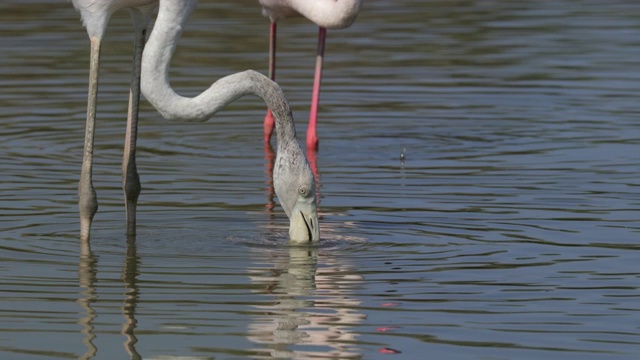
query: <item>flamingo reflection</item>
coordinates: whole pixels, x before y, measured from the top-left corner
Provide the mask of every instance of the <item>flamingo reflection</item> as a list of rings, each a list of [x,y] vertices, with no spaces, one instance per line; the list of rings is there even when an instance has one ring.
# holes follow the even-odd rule
[[[365,319],[365,315],[360,313],[356,309],[360,301],[351,296],[351,290],[362,281],[362,276],[354,275],[351,268],[324,254],[318,255],[318,248],[296,247],[289,247],[286,254],[272,252],[273,268],[259,268],[249,269],[252,283],[264,285],[262,293],[274,299],[257,307],[261,312],[249,326],[248,339],[265,347],[257,351],[262,354],[261,358],[310,358],[314,357],[348,359],[361,357],[360,353],[350,345],[356,340],[356,333],[351,329]],[[309,350],[310,345],[319,350]]]

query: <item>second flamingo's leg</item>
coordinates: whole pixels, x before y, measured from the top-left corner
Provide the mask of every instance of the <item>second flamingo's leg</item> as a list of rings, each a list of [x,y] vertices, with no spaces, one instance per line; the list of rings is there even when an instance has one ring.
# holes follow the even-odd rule
[[[146,23],[143,18],[143,14],[138,12],[134,12],[135,35],[134,46],[134,55],[131,86],[130,91],[127,121],[122,168],[123,188],[125,197],[126,211],[126,221],[127,235],[135,235],[136,231],[136,214],[137,202],[141,189],[141,185],[136,163],[136,148],[138,123],[140,88],[141,60],[146,37]]]
[[[275,81],[276,57],[276,37],[277,23],[273,21],[270,24],[269,59],[269,75],[270,79]],[[265,144],[269,143],[272,134],[275,126],[275,122],[270,109],[269,108],[265,117],[264,122],[264,140]]]
[[[326,28],[320,27],[319,29],[316,62],[314,80],[312,97],[309,121],[307,133],[307,149],[311,151],[317,151],[319,142],[316,129],[318,108],[319,104],[320,88],[322,76],[323,61],[326,36]]]

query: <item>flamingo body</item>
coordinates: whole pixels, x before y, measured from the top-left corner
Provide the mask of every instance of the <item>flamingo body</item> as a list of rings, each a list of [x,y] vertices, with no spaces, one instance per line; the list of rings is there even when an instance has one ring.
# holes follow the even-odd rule
[[[72,0],[74,7],[80,12],[83,23],[90,37],[95,38],[102,39],[107,27],[111,16],[116,12],[122,9],[129,8],[136,8],[141,10],[146,13],[152,10],[158,0]]]
[[[320,27],[328,29],[342,29],[351,26],[355,20],[361,8],[361,0],[316,0],[312,1],[308,0],[258,0],[263,10],[263,15],[269,17],[272,22],[293,17],[301,16],[306,18]]]
[[[319,26],[318,43],[312,98],[307,133],[307,148],[311,157],[318,150],[318,140],[316,127],[324,53],[326,34],[326,29],[341,29],[351,26],[360,11],[362,0],[258,0],[263,10],[263,15],[268,16],[271,22],[270,33],[269,70],[270,78],[275,81],[275,57],[277,20],[298,16],[304,17]],[[264,121],[264,139],[265,143],[269,142],[274,126],[274,119],[268,111]]]

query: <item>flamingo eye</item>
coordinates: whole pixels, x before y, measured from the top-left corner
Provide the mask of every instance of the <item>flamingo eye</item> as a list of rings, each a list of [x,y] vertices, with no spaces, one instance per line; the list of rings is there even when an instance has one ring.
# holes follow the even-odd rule
[[[309,195],[309,189],[306,187],[302,186],[300,187],[299,187],[298,191],[300,195],[305,196],[305,197]]]

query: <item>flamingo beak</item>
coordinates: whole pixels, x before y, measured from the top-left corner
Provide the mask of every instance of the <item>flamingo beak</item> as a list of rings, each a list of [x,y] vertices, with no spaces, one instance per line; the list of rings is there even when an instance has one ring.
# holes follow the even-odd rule
[[[319,228],[317,211],[317,207],[315,203],[315,198],[313,201],[305,202],[298,202],[291,212],[289,234],[291,243],[300,244],[306,244],[319,241]]]

